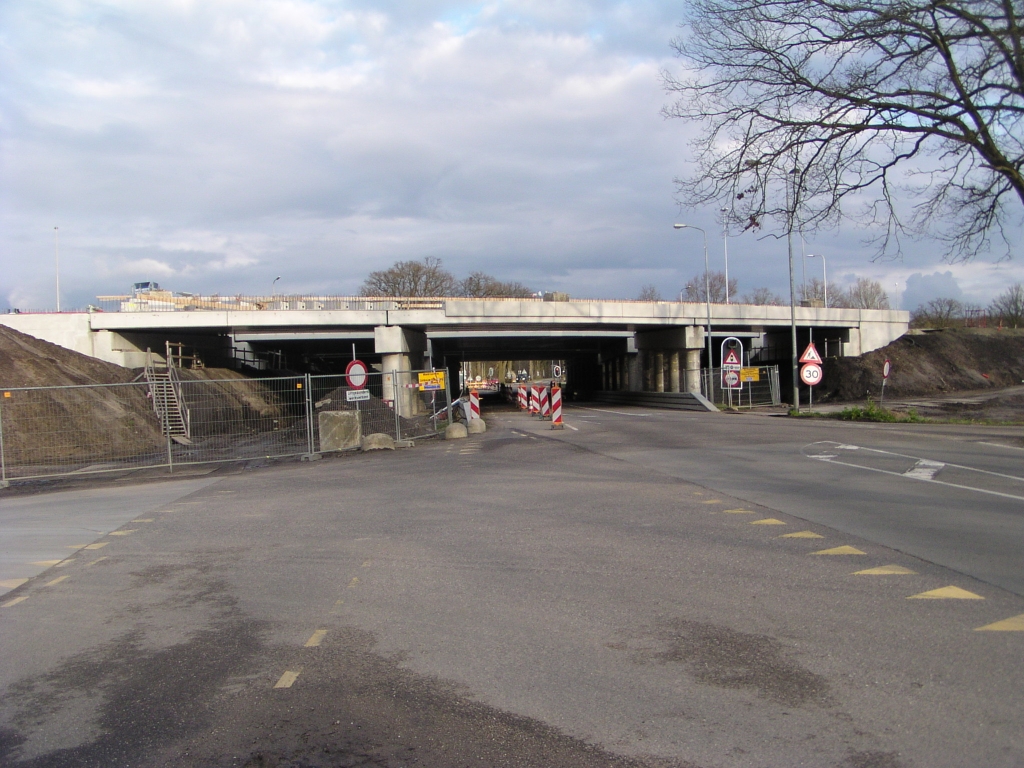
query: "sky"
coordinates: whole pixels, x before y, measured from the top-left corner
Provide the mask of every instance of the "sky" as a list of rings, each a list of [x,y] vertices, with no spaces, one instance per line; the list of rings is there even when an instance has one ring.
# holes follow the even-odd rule
[[[0,308],[53,309],[59,274],[61,308],[84,307],[98,295],[124,293],[134,282],[152,280],[171,290],[211,294],[355,294],[368,273],[402,260],[438,257],[458,278],[478,270],[543,291],[565,291],[575,298],[634,298],[650,283],[668,300],[704,268],[701,232],[672,229],[678,221],[706,230],[711,270],[724,267],[724,238],[715,209],[682,209],[674,180],[689,173],[694,126],[661,116],[672,97],[663,89],[662,71],[683,72],[668,43],[679,34],[679,2],[574,0],[335,2],[302,0],[7,0],[0,4],[0,297]],[[947,264],[936,242],[909,243],[899,261],[876,261],[865,231],[848,225],[797,241],[796,281],[821,276],[824,261],[799,254],[823,254],[830,290],[863,277],[879,280],[897,306],[907,310],[939,295],[985,306],[1010,283],[1024,280],[1024,259],[983,254],[971,264]],[[728,239],[729,271],[741,294],[761,286],[788,297],[787,243],[773,236],[733,233]]]

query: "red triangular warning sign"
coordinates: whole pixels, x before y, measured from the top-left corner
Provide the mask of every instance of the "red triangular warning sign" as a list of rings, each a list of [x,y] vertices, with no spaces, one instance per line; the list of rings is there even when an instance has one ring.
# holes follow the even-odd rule
[[[821,364],[823,362],[812,341],[804,351],[803,354],[799,359],[799,363],[810,363]]]
[[[730,348],[721,364],[724,366],[740,366],[742,365],[736,350]]]

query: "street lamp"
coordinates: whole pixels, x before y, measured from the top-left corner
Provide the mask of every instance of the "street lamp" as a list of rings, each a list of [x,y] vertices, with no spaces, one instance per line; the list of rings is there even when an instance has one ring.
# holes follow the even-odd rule
[[[709,384],[708,393],[712,392],[710,377],[713,366],[711,332],[710,291],[707,237],[705,230],[688,224],[677,223],[673,225],[676,230],[685,229],[692,229],[701,232],[703,237],[705,270],[706,298],[707,324],[707,343],[709,378]]]
[[[818,257],[822,258],[823,264],[823,274],[824,296],[824,306],[827,310],[828,306],[827,283],[827,267],[825,254],[807,254],[807,258],[814,258]]]
[[[275,296],[274,292],[276,284],[276,282],[280,280],[282,276],[276,276],[272,283],[271,290],[271,297]]]
[[[729,288],[728,245],[728,220],[729,208],[721,208],[720,212],[723,216],[723,238],[725,266],[725,303],[730,304]]]
[[[55,258],[56,290],[56,310],[58,313],[61,311],[60,298],[59,262],[58,227],[54,226],[55,240]]]

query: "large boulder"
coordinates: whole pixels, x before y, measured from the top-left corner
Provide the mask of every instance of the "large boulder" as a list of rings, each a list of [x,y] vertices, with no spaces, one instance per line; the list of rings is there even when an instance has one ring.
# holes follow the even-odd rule
[[[466,426],[460,423],[452,423],[445,430],[444,437],[445,435],[445,440],[460,439],[468,437],[468,432]]]
[[[486,424],[484,420],[479,418],[477,419],[473,419],[468,422],[467,427],[468,434],[480,434],[486,432]]]

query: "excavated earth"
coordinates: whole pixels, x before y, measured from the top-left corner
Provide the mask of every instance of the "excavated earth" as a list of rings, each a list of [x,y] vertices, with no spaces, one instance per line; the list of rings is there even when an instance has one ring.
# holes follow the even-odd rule
[[[885,401],[905,410],[913,407],[923,416],[989,421],[1024,421],[1024,330],[972,329],[946,329],[931,331],[912,331],[884,347],[858,357],[832,358],[825,361],[823,382],[815,393],[816,402],[862,402],[870,398],[877,402],[882,395],[882,373],[885,361],[890,360],[891,372],[885,387]]]

